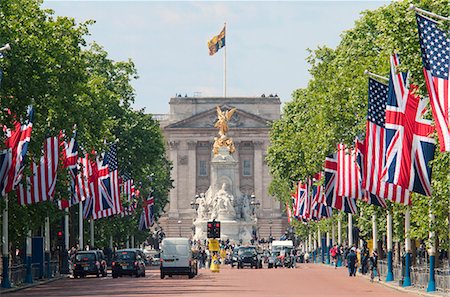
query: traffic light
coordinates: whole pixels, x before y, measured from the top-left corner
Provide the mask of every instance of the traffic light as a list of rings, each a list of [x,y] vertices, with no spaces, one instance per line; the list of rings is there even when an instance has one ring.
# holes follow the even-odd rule
[[[220,238],[220,222],[214,220],[212,221],[207,222],[207,238]]]
[[[57,231],[57,246],[63,248],[64,248],[64,238],[63,233],[59,228]]]

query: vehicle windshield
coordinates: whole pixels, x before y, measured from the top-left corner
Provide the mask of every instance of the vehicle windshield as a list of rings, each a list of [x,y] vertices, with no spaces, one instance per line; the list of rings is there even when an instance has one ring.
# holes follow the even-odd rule
[[[95,261],[95,254],[93,253],[83,253],[81,254],[76,254],[76,259],[74,259],[78,262],[82,262]]]
[[[117,260],[135,260],[136,255],[135,254],[134,252],[128,251],[123,251],[121,252],[117,252],[115,258]]]
[[[246,254],[255,254],[257,253],[255,248],[253,247],[242,247],[244,248],[240,248],[238,252],[238,255],[241,255],[245,253]]]
[[[188,245],[182,244],[172,244],[170,245],[165,245],[163,249],[164,251],[163,255],[165,256],[184,255],[189,255],[190,249]]]

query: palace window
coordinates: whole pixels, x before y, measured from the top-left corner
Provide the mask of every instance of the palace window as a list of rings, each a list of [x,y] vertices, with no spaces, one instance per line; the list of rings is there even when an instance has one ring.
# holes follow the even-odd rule
[[[206,176],[208,175],[207,168],[207,164],[206,160],[200,160],[199,163],[199,176]]]
[[[252,176],[251,164],[251,160],[248,159],[244,159],[243,162],[243,170],[242,172],[243,176]]]

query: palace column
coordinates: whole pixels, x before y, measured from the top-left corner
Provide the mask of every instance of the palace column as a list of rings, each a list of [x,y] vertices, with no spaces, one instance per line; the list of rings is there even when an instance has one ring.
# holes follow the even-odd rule
[[[264,199],[263,185],[264,173],[263,166],[263,141],[253,141],[254,153],[253,175],[254,177],[254,194],[257,200],[261,201],[261,206],[263,211],[268,208],[271,206],[266,204],[269,202]]]
[[[188,152],[188,157],[187,161],[188,169],[188,179],[187,194],[186,192],[187,197],[185,197],[186,200],[191,201],[196,194],[196,188],[197,168],[196,151],[197,145],[197,141],[189,141],[187,142]],[[189,209],[191,210],[194,216],[196,211],[193,209]]]
[[[178,155],[179,141],[175,141],[171,140],[173,141],[169,141],[170,155],[170,161],[171,159],[173,163],[172,174],[173,184],[174,188],[170,190],[169,212],[168,214],[170,218],[171,217],[177,218],[179,217],[178,208],[178,194],[177,196],[178,189],[177,185],[178,177]]]

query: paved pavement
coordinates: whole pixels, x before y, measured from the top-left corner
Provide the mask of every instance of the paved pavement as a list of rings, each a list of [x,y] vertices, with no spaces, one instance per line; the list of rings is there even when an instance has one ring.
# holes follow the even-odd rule
[[[65,279],[7,294],[6,296],[96,296],[100,297],[123,296],[139,297],[148,296],[180,296],[184,297],[205,296],[224,297],[253,296],[305,296],[318,297],[327,296],[363,297],[419,296],[414,294],[399,291],[389,288],[377,283],[371,283],[366,279],[359,277],[349,277],[344,269],[332,269],[323,265],[305,264],[299,264],[297,269],[232,269],[227,266],[223,267],[219,273],[212,273],[206,269],[199,270],[199,275],[192,280],[184,276],[176,276],[162,280],[159,277],[159,271],[155,268],[148,270],[146,278],[123,277],[118,279],[89,277],[84,279]]]

